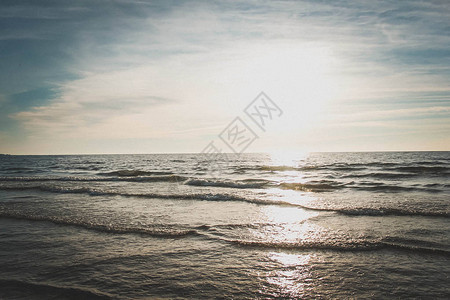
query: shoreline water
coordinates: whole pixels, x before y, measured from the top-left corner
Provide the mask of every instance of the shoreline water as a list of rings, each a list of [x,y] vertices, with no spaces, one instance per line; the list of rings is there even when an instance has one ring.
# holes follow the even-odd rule
[[[315,153],[282,162],[265,154],[245,154],[240,161],[218,162],[227,166],[218,178],[211,178],[207,161],[195,154],[137,155],[13,156],[0,160],[0,288],[0,298],[48,298],[73,299],[82,297],[108,299],[163,298],[208,298],[227,297],[239,299],[256,298],[384,298],[388,297],[415,298],[449,298],[450,292],[445,280],[450,275],[449,198],[450,152],[386,152],[382,153]],[[412,286],[410,282],[421,282],[421,286]]]

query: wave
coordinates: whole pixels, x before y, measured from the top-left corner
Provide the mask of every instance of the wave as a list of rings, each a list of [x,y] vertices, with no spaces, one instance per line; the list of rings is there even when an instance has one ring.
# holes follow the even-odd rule
[[[155,228],[148,228],[132,226],[127,226],[108,224],[104,224],[58,217],[46,216],[38,216],[7,212],[1,212],[0,217],[30,221],[40,221],[49,222],[58,225],[70,226],[107,233],[124,234],[141,234],[156,237],[165,237],[169,238],[182,237],[190,235],[196,235],[199,233],[192,229],[182,229],[157,227]]]
[[[296,167],[286,166],[280,165],[282,166],[264,166],[256,167],[255,169],[263,171],[296,171],[300,169]]]
[[[84,165],[89,164],[93,165],[95,164],[99,165],[106,164],[106,162],[102,161],[84,161],[80,162],[73,163],[71,164],[78,165]]]
[[[297,206],[297,205],[289,202],[270,200],[246,198],[230,194],[220,193],[203,193],[169,194],[143,193],[131,193],[108,191],[104,191],[87,188],[64,188],[60,187],[38,186],[7,187],[0,187],[0,190],[22,191],[27,190],[34,190],[43,192],[77,194],[84,194],[92,196],[116,196],[140,198],[157,199],[195,200],[212,201],[228,201],[245,202],[254,204],[265,205]]]
[[[269,241],[254,241],[235,239],[229,239],[221,237],[207,235],[211,238],[219,239],[238,246],[250,247],[267,249],[312,250],[355,251],[370,251],[387,249],[425,253],[437,254],[450,256],[450,251],[441,248],[446,246],[438,243],[415,239],[408,239],[397,237],[386,237],[379,240],[369,240],[363,239],[359,240],[339,241],[334,240],[316,241],[285,242]],[[135,234],[144,235],[161,238],[179,238],[202,235],[201,231],[209,231],[215,228],[229,229],[244,228],[250,228],[257,229],[267,225],[274,225],[269,223],[239,224],[201,225],[200,226],[185,228],[175,225],[155,225],[144,227],[142,225],[136,226],[115,225],[110,223],[106,224],[78,219],[74,219],[52,216],[39,216],[14,212],[0,212],[0,218],[8,218],[29,221],[34,221],[49,222],[58,225],[75,227],[110,234]]]
[[[381,183],[358,183],[364,186],[353,186],[352,188],[365,191],[380,192],[389,192],[393,193],[408,192],[418,192],[439,193],[444,192],[444,190],[440,189],[432,188],[424,186],[422,187],[418,185],[412,186],[408,186],[392,185]]]
[[[174,174],[172,172],[162,171],[152,171],[132,170],[118,170],[116,171],[109,172],[103,173],[98,173],[98,175],[109,176],[130,177],[144,176],[155,175],[170,175]]]
[[[71,181],[82,182],[104,182],[115,181],[138,182],[183,182],[188,178],[186,177],[175,175],[162,175],[160,176],[150,176],[128,177],[74,177],[76,176],[68,177],[44,177],[40,176],[32,177],[0,177],[0,181],[25,182],[33,182],[52,181],[73,182]]]
[[[449,174],[446,172],[450,169],[448,167],[440,166],[399,166],[397,167],[391,168],[387,168],[387,170],[406,172],[418,174],[423,173],[447,174]]]
[[[364,166],[357,167],[353,166],[337,166],[335,167],[326,167],[321,169],[325,169],[333,171],[358,171],[365,170],[368,168]]]
[[[257,166],[252,166],[238,167],[237,166],[236,171],[266,171],[273,172],[294,171],[302,171],[317,170],[326,169],[326,168],[331,165],[312,165],[300,166],[294,167],[296,166],[276,165],[261,165]]]
[[[261,205],[291,206],[314,211],[332,212],[348,216],[412,216],[435,217],[439,217],[450,218],[450,211],[437,211],[413,209],[406,209],[385,207],[371,208],[338,208],[314,207],[286,201],[278,200],[268,200],[257,198],[248,198],[226,193],[196,193],[174,194],[140,193],[132,193],[98,190],[87,188],[69,188],[45,186],[32,186],[10,187],[0,186],[0,190],[12,190],[16,191],[31,190],[35,190],[43,192],[62,193],[85,194],[91,196],[116,196],[140,198],[157,199],[195,200],[210,201],[226,201],[243,202]]]
[[[346,187],[344,183],[335,182],[335,181],[322,180],[320,181],[312,181],[305,183],[281,183],[278,185],[282,188],[287,189],[304,191],[313,192],[323,192],[330,191],[343,188]]]
[[[275,224],[271,223],[265,223],[257,222],[255,223],[235,223],[225,224],[207,225],[203,225],[196,227],[196,229],[207,230],[216,231],[214,230],[221,229],[259,229],[265,226],[272,226]]]
[[[283,171],[298,171],[299,169],[300,168],[289,166],[276,166],[264,165],[261,165],[257,166],[246,166],[236,167],[234,171],[234,173],[243,173],[247,171],[266,171],[270,172]]]
[[[28,177],[24,177],[0,176],[0,182],[96,182],[139,182],[143,183],[156,182],[173,182],[193,186],[205,186],[244,189],[258,189],[273,186],[271,187],[309,192],[327,192],[345,188],[367,191],[384,192],[410,192],[417,191],[421,192],[438,193],[443,192],[450,186],[443,184],[428,184],[411,186],[391,185],[380,182],[344,182],[329,180],[322,180],[310,181],[303,183],[294,183],[284,182],[277,184],[273,181],[262,179],[224,180],[220,180],[193,178],[177,175],[163,175],[155,176],[119,177],[59,177],[46,177],[42,176]],[[352,174],[346,177],[353,177]]]
[[[412,209],[388,208],[387,207],[371,208],[337,208],[317,207],[313,207],[301,204],[291,203],[291,205],[294,205],[303,209],[315,211],[326,212],[330,212],[337,213],[342,215],[351,216],[368,216],[372,217],[381,216],[412,216],[433,217],[437,217],[450,218],[450,211],[432,211]]]
[[[370,162],[366,163],[336,163],[313,165],[294,166],[278,165],[265,165],[247,166],[237,167],[235,170],[240,172],[245,171],[269,171],[273,172],[278,171],[301,171],[322,170],[345,171],[355,171],[374,168],[390,171],[396,171],[412,173],[425,173],[446,172],[450,169],[446,166],[439,165],[435,162],[417,162],[410,164],[402,164],[386,162]]]
[[[4,168],[1,170],[10,171],[33,171],[36,169],[25,167],[6,167],[8,168]]]
[[[302,183],[293,183],[283,182],[277,185],[279,188],[308,192],[313,192],[317,193],[324,192],[329,192],[341,189],[349,189],[373,192],[387,192],[391,193],[408,192],[418,192],[439,193],[444,192],[448,185],[435,184],[431,184],[407,186],[388,184],[381,182],[357,182],[353,181],[347,182],[343,182],[332,180],[315,180]],[[352,175],[347,176],[352,178]]]
[[[221,180],[223,181],[204,179],[190,179],[185,182],[186,185],[197,186],[208,186],[219,187],[238,188],[242,189],[249,188],[261,188],[265,186],[271,182],[268,180],[249,179],[232,181],[233,180]]]
[[[347,164],[337,163],[339,164],[334,164],[312,165],[294,166],[278,165],[261,165],[253,166],[239,167],[235,170],[245,171],[250,170],[275,172],[276,171],[299,171],[322,170],[326,169],[341,170],[354,170],[365,169],[359,164]]]
[[[354,209],[338,209],[334,211],[344,215],[351,216],[414,216],[435,217],[446,217],[446,218],[450,217],[450,212],[440,211],[425,211],[408,209],[388,208],[358,208]]]
[[[446,247],[447,246],[437,242],[436,242],[425,240],[414,238],[407,238],[395,236],[388,236],[383,238],[383,242],[387,243],[394,244],[408,245],[414,247],[422,247],[429,248],[438,249]],[[432,232],[432,234],[437,232],[434,231],[430,231]]]
[[[104,167],[100,166],[79,166],[81,167],[76,167],[73,169],[80,170],[94,171],[98,171],[100,170]],[[71,170],[71,168],[63,168],[66,170]]]
[[[39,171],[39,170],[34,168],[18,167],[12,167],[8,168],[0,168],[0,172],[8,174],[29,174],[38,173]]]
[[[450,251],[442,249],[429,247],[424,247],[391,242],[382,240],[380,241],[363,241],[335,242],[307,242],[309,241],[301,242],[278,242],[256,241],[234,240],[225,240],[225,241],[238,246],[255,248],[270,249],[306,250],[321,250],[344,251],[354,252],[357,251],[372,251],[388,249],[420,253],[444,255],[450,257]]]
[[[371,172],[373,173],[357,174],[350,174],[342,176],[341,178],[366,178],[385,179],[399,179],[415,177],[416,175],[417,174],[405,173],[379,173]]]
[[[8,176],[0,177],[0,181],[15,182],[43,182],[48,181],[73,182],[105,182],[114,181],[137,182],[177,182],[192,186],[204,186],[221,187],[245,189],[246,188],[262,188],[271,183],[271,181],[262,179],[227,180],[197,179],[176,175],[161,175],[155,176],[119,177],[46,177],[12,177]]]
[[[322,166],[329,167],[338,167],[336,168],[343,167],[370,167],[381,168],[387,170],[396,170],[394,169],[403,170],[401,169],[412,171],[433,170],[431,171],[440,170],[444,170],[449,168],[443,166],[436,162],[426,161],[421,162],[402,163],[386,162],[377,162],[355,163],[339,163],[324,165]]]
[[[429,188],[445,188],[445,189],[450,187],[450,185],[448,184],[432,183],[430,184],[425,184],[422,186]]]

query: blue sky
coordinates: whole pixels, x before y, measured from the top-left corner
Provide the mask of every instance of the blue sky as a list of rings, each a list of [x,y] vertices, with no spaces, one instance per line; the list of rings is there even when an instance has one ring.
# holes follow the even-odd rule
[[[225,128],[263,90],[286,112],[273,123],[247,151],[371,151],[394,150],[450,150],[450,4],[446,1],[2,1],[0,5],[0,153],[27,154],[199,152]]]

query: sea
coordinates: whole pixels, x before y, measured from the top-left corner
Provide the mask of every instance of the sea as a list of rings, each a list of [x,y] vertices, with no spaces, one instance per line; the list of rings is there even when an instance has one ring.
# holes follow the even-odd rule
[[[199,154],[0,156],[0,299],[387,299],[450,299],[450,152],[362,152],[353,153],[243,154],[212,157]]]

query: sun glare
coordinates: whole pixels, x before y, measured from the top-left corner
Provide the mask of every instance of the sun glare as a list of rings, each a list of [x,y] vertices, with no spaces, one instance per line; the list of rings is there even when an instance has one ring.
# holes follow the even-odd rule
[[[291,150],[274,150],[269,153],[270,157],[270,164],[274,166],[284,166],[291,167],[293,168],[298,167],[299,163],[303,160],[308,156],[308,152],[303,152]],[[290,170],[285,170],[288,171]]]

